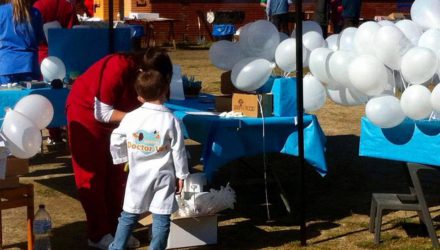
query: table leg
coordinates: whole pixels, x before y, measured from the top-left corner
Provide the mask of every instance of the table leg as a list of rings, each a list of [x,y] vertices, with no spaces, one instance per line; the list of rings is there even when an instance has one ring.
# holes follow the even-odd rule
[[[169,33],[168,40],[171,41],[172,41],[172,44],[175,51],[176,48],[175,38],[174,29],[174,23],[173,21],[169,21]]]
[[[414,190],[421,208],[421,218],[426,226],[433,245],[435,248],[439,248],[440,246],[435,230],[433,224],[431,216],[428,209],[421,184],[418,176],[419,170],[426,169],[433,170],[433,168],[431,167],[419,164],[408,163],[407,166],[409,174],[410,175]]]
[[[32,250],[33,248],[34,239],[33,232],[34,209],[34,192],[33,185],[28,185],[27,188],[28,201],[27,212],[27,234],[28,246],[28,250]]]

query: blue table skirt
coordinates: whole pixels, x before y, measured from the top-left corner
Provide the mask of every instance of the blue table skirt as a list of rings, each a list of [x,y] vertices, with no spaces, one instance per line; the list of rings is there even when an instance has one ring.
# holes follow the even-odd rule
[[[47,127],[55,127],[66,126],[67,122],[65,114],[65,104],[69,91],[66,89],[64,89],[38,88],[40,89],[18,89],[4,90],[0,90],[0,127],[2,123],[2,119],[5,115],[5,108],[9,107],[13,108],[18,101],[25,96],[32,94],[39,94],[44,96],[48,98],[51,102],[54,108],[54,116],[51,122]]]
[[[213,102],[209,102],[209,97],[205,97],[200,99],[190,99],[183,101],[170,101],[167,105],[183,123],[185,136],[203,144],[203,158],[204,170],[208,178],[212,178],[218,168],[230,161],[245,156],[252,156],[263,152],[263,118],[223,118],[213,115],[188,114],[187,112],[213,110]],[[268,117],[264,119],[266,152],[278,152],[298,156],[298,147],[297,128],[294,124],[294,117]],[[322,175],[327,174],[327,168],[325,160],[325,137],[316,117],[312,115],[304,115],[305,156],[306,160],[310,164]]]
[[[400,125],[394,128],[386,129],[382,129],[374,125],[364,116],[361,121],[361,133],[360,140],[359,155],[392,160],[425,164],[440,166],[440,159],[439,155],[440,149],[440,121],[428,121],[424,120],[418,121],[407,119]]]

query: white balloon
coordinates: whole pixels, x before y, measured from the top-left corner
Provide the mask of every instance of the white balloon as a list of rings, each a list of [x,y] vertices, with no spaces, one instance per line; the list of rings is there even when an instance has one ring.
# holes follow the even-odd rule
[[[432,107],[434,111],[439,112],[440,112],[440,84],[437,84],[435,88],[433,90],[431,94],[430,100],[431,104]]]
[[[328,48],[334,50],[332,51],[337,51],[338,49],[338,45],[339,35],[337,34],[333,34],[331,35],[326,38],[327,46]]]
[[[341,87],[342,88],[330,89],[332,88],[327,88],[327,94],[330,99],[334,102],[341,105],[348,106],[362,105],[368,101],[368,96],[360,92],[353,88],[349,88]]]
[[[296,70],[296,39],[294,38],[288,38],[279,44],[275,52],[275,61],[279,68],[286,72],[291,72]],[[304,47],[302,47],[303,55],[303,62],[305,61],[307,56],[306,51]]]
[[[270,22],[266,20],[259,20],[254,22],[247,28],[242,31],[240,36],[239,45],[244,54],[249,57],[260,57],[266,59],[270,61],[274,59],[275,51],[279,43],[280,39],[279,33],[276,27]]]
[[[41,62],[40,68],[44,81],[49,82],[50,82],[55,79],[59,79],[63,80],[65,78],[66,74],[66,69],[64,64],[58,57],[50,56],[46,58]]]
[[[303,35],[303,43],[304,47],[310,51],[312,51],[317,48],[325,47],[325,41],[323,37],[319,33],[314,31],[310,31]]]
[[[356,52],[360,54],[368,54],[373,55],[375,54],[373,45],[371,44],[374,44],[374,38],[377,32],[381,26],[377,23],[372,21],[368,21],[360,25],[358,29],[354,38],[354,47]]]
[[[426,31],[420,36],[418,43],[418,46],[428,48],[432,50],[436,53],[440,52],[440,29],[430,29]]]
[[[436,54],[432,50],[425,48],[419,47],[415,47],[411,49],[402,57],[401,72],[402,75],[406,81],[412,84],[422,84],[430,80],[434,75],[437,71],[438,67],[438,59]]]
[[[416,0],[411,7],[411,19],[420,26],[424,29],[435,28],[440,28],[440,1],[436,0]]]
[[[236,64],[234,66],[231,73],[231,80],[234,86],[238,89],[244,91],[253,91],[263,86],[269,78],[271,74],[273,69],[275,68],[275,64],[270,62],[267,60],[260,58],[250,57],[252,58],[245,58],[241,60]]]
[[[350,51],[346,51],[340,50],[339,51],[335,51],[330,57],[329,62],[329,71],[331,78],[332,78],[337,82],[341,84],[346,87],[351,87],[351,84],[348,73],[348,67],[347,67],[355,57],[354,53]]]
[[[428,88],[422,85],[412,85],[407,88],[402,94],[400,102],[403,112],[410,118],[416,120],[427,118],[431,114],[432,110],[430,99],[431,97],[431,93]]]
[[[402,123],[405,118],[405,115],[402,110],[399,99],[394,96],[388,95],[383,96],[375,97],[369,100],[366,106],[365,110],[367,118],[374,124],[382,128],[391,128],[396,126]]]
[[[316,77],[322,82],[326,84],[331,84],[335,82],[334,79],[331,78],[329,70],[328,63],[330,57],[333,52],[333,51],[327,48],[316,48],[318,49],[313,50],[310,56],[309,64],[309,68],[312,74]]]
[[[230,41],[225,40],[221,40],[216,42],[210,47],[209,52],[209,57],[212,64],[218,68],[222,69],[227,71],[232,69],[235,64],[243,58],[243,54],[242,53],[239,45]]]
[[[354,48],[354,38],[357,32],[357,28],[351,27],[350,27],[343,30],[339,37],[338,46],[339,49],[342,50],[353,50]]]
[[[9,109],[6,113],[2,127],[2,131],[4,136],[6,140],[6,146],[15,157],[24,159],[32,157],[40,151],[41,145],[42,140],[40,131],[35,125],[35,124],[23,115],[18,112]]]
[[[373,45],[375,49],[375,54],[377,58],[386,65],[391,68],[395,70],[399,70],[401,63],[401,58],[412,46],[412,44],[399,29],[395,26],[382,26],[378,31],[375,36]]]
[[[323,34],[321,26],[316,22],[314,21],[302,21],[302,33],[303,35],[307,33],[308,32],[313,31],[317,32],[322,36]],[[293,30],[291,37],[296,37],[296,30]]]
[[[321,108],[325,103],[326,99],[326,95],[325,88],[319,80],[315,77],[309,74],[304,77],[303,82],[303,92],[304,100],[303,98],[304,109],[309,112],[312,112],[317,110]]]
[[[361,55],[356,58],[350,63],[348,71],[350,81],[355,88],[365,94],[371,96],[380,95],[386,88],[388,80],[388,76],[386,68],[378,59],[373,56],[369,55]]]
[[[41,95],[35,94],[31,94],[20,99],[16,104],[13,110],[25,116],[35,124],[38,129],[42,129],[48,126],[52,120],[54,113],[54,109],[52,103],[45,97]]]
[[[422,35],[423,31],[416,23],[410,20],[405,19],[397,22],[396,25],[411,42],[413,45],[417,45],[420,37]]]
[[[382,21],[378,21],[378,24],[381,26],[394,26],[396,25],[392,22],[388,20],[380,20]]]

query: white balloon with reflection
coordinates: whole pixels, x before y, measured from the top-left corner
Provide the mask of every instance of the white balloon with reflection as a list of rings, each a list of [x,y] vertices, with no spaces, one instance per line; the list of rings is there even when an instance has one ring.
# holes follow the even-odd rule
[[[275,51],[279,43],[280,39],[279,33],[276,27],[270,22],[266,20],[258,20],[258,21],[251,23],[250,26],[242,31],[240,36],[239,45],[242,51],[246,56],[251,57],[260,57],[271,61],[274,59]]]
[[[331,35],[326,38],[327,48],[332,49],[330,50],[337,51],[338,49],[338,43],[339,35],[337,34],[333,34]]]
[[[318,110],[325,104],[326,98],[326,93],[325,88],[319,80],[315,77],[309,74],[303,78],[303,98],[304,109],[308,112],[312,112]]]
[[[368,96],[360,92],[353,88],[340,87],[340,88],[333,89],[329,88],[326,89],[327,93],[327,95],[331,100],[337,104],[339,104],[345,106],[353,106],[365,104],[368,100]]]
[[[368,21],[360,25],[358,29],[354,38],[354,47],[356,52],[360,54],[368,54],[373,55],[375,54],[374,49],[375,48],[371,45],[374,43],[374,38],[377,32],[381,26],[377,23],[372,21]]]
[[[41,147],[42,139],[40,130],[37,128],[33,122],[23,115],[16,111],[9,109],[6,113],[2,127],[2,133],[6,140],[6,145],[9,150],[14,156],[18,158],[25,159],[29,158],[33,156],[39,152]]]
[[[310,51],[312,51],[317,48],[326,47],[326,44],[324,39],[320,33],[313,31],[311,31],[306,33],[303,36],[303,44],[306,49]]]
[[[422,85],[412,85],[407,88],[402,94],[400,101],[401,106],[404,113],[410,118],[416,120],[424,119],[430,116],[432,109],[430,98],[431,100],[431,93],[428,88]]]
[[[411,7],[411,19],[425,30],[431,28],[440,28],[440,1],[436,0],[416,0]]]
[[[296,39],[294,38],[288,38],[279,44],[275,52],[275,61],[279,68],[286,72],[292,72],[296,70]],[[303,46],[302,48],[303,56],[303,64],[306,59],[307,55],[306,50]]]
[[[354,48],[354,39],[358,29],[353,27],[350,27],[343,30],[339,37],[338,46],[339,50],[353,50]]]
[[[411,42],[413,45],[417,45],[420,37],[422,35],[423,31],[416,23],[411,20],[404,19],[397,22],[396,25]]]
[[[374,44],[372,45],[374,48],[376,57],[383,63],[389,67],[395,70],[400,70],[401,60],[402,56],[413,46],[412,44],[400,30],[400,29],[395,26],[382,26],[377,32],[374,39]]]
[[[239,45],[230,41],[224,40],[216,42],[210,47],[209,52],[209,57],[213,65],[220,69],[228,71],[232,69],[235,64],[243,58],[243,54],[242,53]]]
[[[13,111],[16,111],[27,117],[29,119],[35,124],[37,128],[42,129],[48,126],[52,120],[54,113],[54,109],[52,103],[45,97],[41,95],[35,94],[31,94],[20,99],[16,104]]]
[[[41,62],[40,68],[44,81],[49,82],[50,82],[55,79],[59,79],[62,80],[65,78],[66,74],[66,68],[62,60],[57,57],[51,56],[50,56],[46,58]]]
[[[382,128],[391,128],[396,126],[402,123],[405,118],[405,115],[402,110],[399,99],[394,96],[388,95],[383,96],[375,97],[369,100],[366,106],[365,111],[367,118],[374,124]]]
[[[431,104],[432,107],[434,111],[439,112],[440,112],[440,84],[437,84],[433,90],[431,94],[430,100]]]
[[[276,64],[262,58],[258,58],[253,57],[249,58],[245,58],[241,60],[236,64],[234,66],[231,73],[231,80],[234,86],[238,89],[244,91],[253,91],[263,86],[269,78],[273,70],[276,66]]]
[[[350,64],[348,70],[349,78],[351,83],[356,89],[369,96],[373,96],[380,95],[386,89],[388,80],[388,76],[386,68],[376,57],[369,55],[362,55],[355,58]]]
[[[422,84],[430,80],[434,75],[437,71],[438,67],[438,59],[436,54],[432,50],[425,48],[419,47],[415,47],[411,49],[402,57],[401,72],[402,75],[406,81],[412,84]]]
[[[328,62],[332,53],[334,53],[331,49],[325,48],[318,48],[314,50],[313,50],[310,56],[309,64],[309,68],[312,74],[325,84],[330,85],[334,84],[335,83],[334,79],[331,78],[328,65]],[[335,87],[337,86],[332,86]]]
[[[337,82],[341,84],[346,87],[351,87],[351,84],[348,73],[348,67],[347,67],[355,57],[354,53],[350,51],[346,51],[340,50],[339,51],[335,51],[330,57],[329,62],[329,71],[331,78],[332,78]]]

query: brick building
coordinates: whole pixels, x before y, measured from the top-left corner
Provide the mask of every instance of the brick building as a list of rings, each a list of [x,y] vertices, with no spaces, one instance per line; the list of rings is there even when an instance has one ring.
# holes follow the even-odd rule
[[[114,0],[114,18],[116,21],[119,10],[119,6],[123,6],[124,16],[128,16],[130,12],[147,12],[160,13],[161,17],[173,18],[177,20],[175,24],[175,37],[178,42],[184,41],[195,42],[200,35],[209,38],[210,25],[204,26],[204,15],[209,11],[245,11],[245,17],[243,24],[264,18],[265,12],[259,5],[259,0],[159,0]],[[409,12],[411,4],[414,0],[363,0],[361,17],[365,19],[372,19],[376,16],[382,16],[387,15],[393,12]],[[108,0],[95,0],[96,11],[95,16],[108,20]],[[163,23],[159,23],[154,26],[156,41],[160,43],[167,40],[168,25]],[[303,0],[303,5],[304,11],[314,11],[314,0]],[[290,11],[294,11],[293,4]]]

